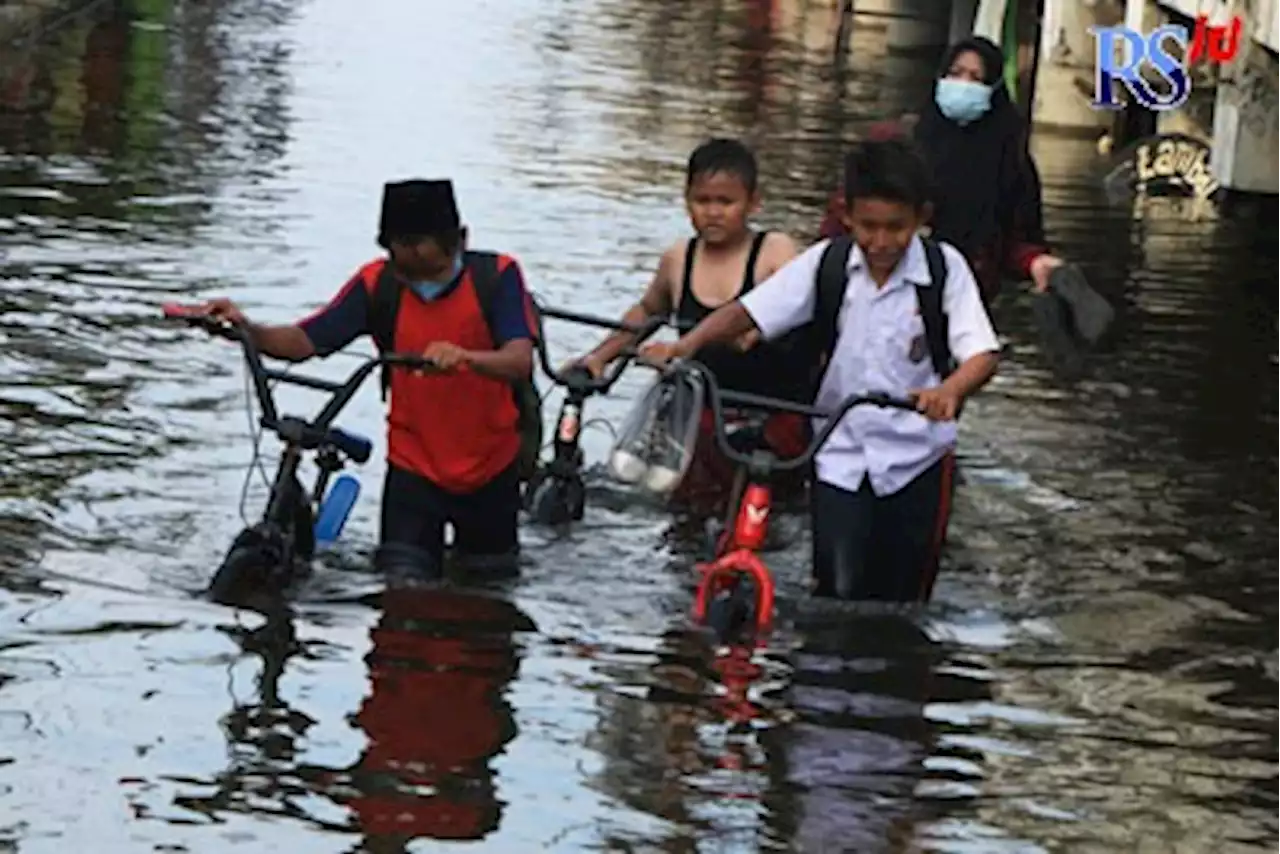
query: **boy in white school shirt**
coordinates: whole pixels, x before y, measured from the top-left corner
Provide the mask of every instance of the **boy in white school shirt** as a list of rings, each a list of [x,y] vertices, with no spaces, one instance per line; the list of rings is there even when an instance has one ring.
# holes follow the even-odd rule
[[[827,300],[837,330],[815,405],[832,408],[849,395],[875,391],[914,399],[919,413],[860,405],[849,412],[818,454],[811,502],[815,594],[842,598],[926,602],[931,595],[949,515],[956,436],[955,418],[963,401],[987,383],[997,370],[999,345],[973,275],[962,255],[948,244],[928,244],[918,233],[930,216],[928,168],[912,144],[902,138],[861,143],[845,160],[846,224],[855,242],[849,252],[842,295],[836,268],[837,298]],[[709,343],[733,340],[755,328],[768,341],[808,323],[821,336],[819,272],[832,241],[824,241],[807,250],[740,299],[722,306],[674,343],[653,344],[644,349],[646,357],[658,361],[687,357]],[[928,342],[945,341],[950,354],[937,354]],[[943,285],[942,295],[933,292],[932,312],[928,290]]]

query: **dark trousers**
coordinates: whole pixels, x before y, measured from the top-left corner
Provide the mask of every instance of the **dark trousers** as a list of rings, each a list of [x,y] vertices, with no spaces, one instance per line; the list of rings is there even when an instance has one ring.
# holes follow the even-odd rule
[[[815,595],[851,600],[928,601],[937,575],[940,553],[944,544],[954,486],[954,455],[948,454],[896,493],[881,498],[875,495],[866,476],[855,493],[823,482],[815,483],[811,501]]]
[[[486,558],[513,556],[518,552],[517,522],[520,505],[518,470],[514,464],[474,492],[463,494],[450,493],[418,475],[393,466],[388,467],[382,499],[380,556],[396,553],[399,546],[419,550],[431,561],[430,572],[439,573],[443,564],[445,523],[451,524],[454,531],[454,549],[462,555]]]

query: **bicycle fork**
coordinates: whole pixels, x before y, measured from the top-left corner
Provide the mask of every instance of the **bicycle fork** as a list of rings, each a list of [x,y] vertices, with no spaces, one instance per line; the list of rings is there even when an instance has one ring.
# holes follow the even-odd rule
[[[733,596],[744,575],[753,582],[755,593],[754,611],[756,632],[764,632],[771,626],[775,595],[773,576],[756,554],[765,542],[771,507],[771,491],[767,484],[749,482],[743,490],[733,527],[724,533],[715,560],[696,566],[701,575],[696,594],[693,611],[694,618],[699,624],[707,621],[712,602],[723,594]]]

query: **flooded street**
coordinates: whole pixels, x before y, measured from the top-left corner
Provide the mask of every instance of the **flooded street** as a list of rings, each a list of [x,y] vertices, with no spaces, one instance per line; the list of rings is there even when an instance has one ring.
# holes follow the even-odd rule
[[[828,5],[771,2],[210,0],[133,0],[66,22],[21,59],[0,57],[0,850],[29,853],[169,851],[658,851],[1239,852],[1275,850],[1277,797],[1276,207],[1216,222],[1190,222],[1107,207],[1092,141],[1037,138],[1050,237],[1117,304],[1123,333],[1078,387],[1057,384],[1038,350],[1025,301],[1004,299],[995,316],[1011,347],[997,379],[965,412],[962,477],[948,560],[924,618],[868,615],[805,601],[807,534],[768,559],[780,578],[781,626],[767,649],[730,672],[688,623],[693,559],[665,544],[669,519],[601,483],[581,524],[563,538],[526,526],[524,575],[505,588],[406,595],[382,610],[367,559],[375,543],[384,451],[382,402],[370,381],[338,423],[379,439],[343,548],[325,558],[291,620],[268,621],[196,598],[239,528],[264,505],[261,478],[241,497],[253,450],[240,354],[234,346],[158,320],[162,303],[231,295],[257,320],[289,321],[321,305],[377,249],[373,242],[383,181],[452,176],[473,245],[514,253],[542,302],[613,314],[640,293],[663,246],[688,233],[681,197],[685,158],[709,134],[741,135],[759,150],[765,201],[760,223],[810,240],[838,175],[842,140],[924,98],[933,63],[884,56],[884,19],[856,17],[848,62],[832,65]],[[587,413],[617,423],[649,376],[636,369]],[[554,358],[582,352],[593,332],[549,322]],[[342,354],[299,371],[343,379],[360,361]],[[280,390],[285,411],[314,412],[315,392]],[[611,437],[593,426],[586,456],[603,462]]]

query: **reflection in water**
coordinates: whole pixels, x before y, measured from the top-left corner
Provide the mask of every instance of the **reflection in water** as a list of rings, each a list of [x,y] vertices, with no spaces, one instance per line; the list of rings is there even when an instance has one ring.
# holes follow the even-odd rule
[[[921,834],[921,825],[941,821],[948,810],[966,801],[964,786],[978,782],[982,753],[966,744],[967,722],[962,709],[991,700],[990,676],[983,667],[953,661],[946,646],[931,640],[912,615],[892,612],[864,613],[844,607],[815,607],[798,616],[779,641],[791,647],[757,656],[746,673],[747,660],[733,651],[709,650],[705,633],[669,632],[651,661],[640,668],[617,663],[602,666],[618,687],[603,699],[599,746],[611,758],[598,780],[603,791],[675,823],[667,850],[682,850],[702,835],[726,838],[745,850],[781,845],[797,851],[891,851]],[[954,710],[933,721],[929,708]],[[620,835],[612,840],[618,846],[638,841]],[[725,657],[737,664],[726,678]]]
[[[369,746],[349,774],[360,794],[348,801],[371,848],[381,852],[395,850],[394,843],[420,838],[478,841],[497,829],[502,812],[490,762],[516,734],[516,726],[504,687],[518,674],[519,655],[511,634],[536,630],[529,618],[505,600],[476,594],[427,590],[397,590],[382,597],[383,613],[371,637],[373,646],[367,657],[371,689],[354,720],[368,736]]]
[[[224,629],[244,653],[260,658],[262,663],[254,691],[246,698],[239,698],[221,721],[228,747],[229,767],[208,784],[214,791],[209,796],[180,795],[174,799],[178,806],[213,817],[224,811],[266,811],[282,817],[305,815],[297,803],[308,795],[307,774],[298,768],[299,744],[316,721],[281,697],[281,680],[290,661],[312,655],[298,639],[294,615],[284,610],[270,612],[260,627],[250,630],[239,624]]]
[[[243,651],[263,661],[252,698],[238,701],[223,719],[231,765],[208,784],[215,791],[208,795],[178,795],[174,804],[216,818],[223,812],[267,814],[304,820],[322,829],[360,833],[364,851],[401,852],[413,839],[481,840],[499,827],[502,807],[496,791],[492,761],[516,735],[516,725],[505,693],[520,664],[513,634],[537,630],[530,618],[509,602],[493,596],[442,589],[408,589],[388,592],[379,603],[381,614],[370,631],[371,646],[365,658],[370,689],[351,721],[368,741],[357,762],[342,770],[318,767],[307,761],[305,743],[316,720],[281,696],[280,685],[288,664],[323,656],[323,644],[311,650],[299,642],[292,613],[274,612],[257,629],[234,628],[229,632]],[[317,793],[350,809],[348,822],[331,820],[307,801]]]
[[[793,670],[784,696],[795,717],[790,725],[769,730],[762,738],[774,786],[767,802],[780,832],[801,851],[846,850],[867,851],[896,850],[911,839],[929,801],[916,795],[934,744],[932,726],[925,718],[926,703],[954,701],[964,696],[941,692],[957,687],[935,679],[934,668],[941,659],[940,652],[910,617],[894,614],[828,613],[799,621],[797,628],[806,640],[790,657]],[[964,680],[970,694],[982,689],[980,683]]]
[[[288,91],[282,75],[289,53],[270,39],[233,47],[218,33],[231,20],[265,34],[283,22],[289,3],[226,2],[175,6],[161,0],[119,0],[98,5],[33,45],[27,53],[0,56],[0,77],[39,80],[49,87],[47,98],[24,94],[0,113],[0,336],[5,344],[0,362],[6,385],[0,392],[0,413],[10,436],[0,447],[0,536],[10,544],[46,514],[34,508],[74,502],[79,484],[133,466],[140,456],[162,453],[159,425],[165,418],[137,397],[169,370],[136,320],[139,305],[191,291],[193,275],[175,262],[177,254],[197,242],[216,246],[214,199],[231,186],[251,182],[282,154],[288,113],[280,101]],[[57,542],[97,540],[98,548],[109,546],[117,532],[92,517],[59,528]],[[152,485],[136,483],[110,489],[119,497],[145,498]],[[121,541],[137,533],[123,525]]]
[[[660,248],[688,232],[680,197],[687,154],[709,134],[740,135],[759,149],[765,204],[760,225],[812,235],[847,141],[870,121],[916,107],[935,65],[895,53],[887,16],[854,9],[847,50],[832,51],[832,1],[512,0],[496,5],[302,0],[124,0],[102,3],[22,53],[0,55],[0,734],[0,824],[25,850],[222,850],[233,845],[289,851],[476,847],[480,850],[699,849],[716,832],[729,850],[819,850],[841,821],[862,851],[893,844],[948,850],[1272,851],[1275,837],[1276,459],[1276,206],[1200,224],[1107,206],[1092,145],[1037,136],[1051,238],[1121,308],[1123,328],[1080,385],[1063,388],[1048,372],[1015,289],[996,308],[1012,350],[992,388],[967,412],[951,552],[923,638],[908,621],[826,614],[805,599],[807,537],[770,556],[788,618],[735,697],[704,638],[687,630],[691,561],[660,539],[667,520],[612,495],[564,538],[526,529],[529,562],[512,606],[490,598],[396,598],[386,612],[349,605],[367,573],[327,560],[294,617],[228,638],[226,613],[189,600],[240,525],[236,508],[248,450],[240,374],[232,351],[152,324],[160,302],[230,292],[265,319],[296,317],[317,306],[367,253],[381,181],[422,172],[455,176],[478,243],[511,249],[548,302],[618,312],[640,291]],[[366,494],[349,526],[353,556],[374,538],[380,459],[360,471]],[[228,709],[225,670],[242,646],[263,660],[262,685]],[[372,387],[349,408],[350,428],[380,436],[384,413]],[[646,377],[632,373],[590,415],[617,421]],[[550,340],[557,359],[582,350],[592,333],[560,324]],[[608,441],[589,435],[587,458],[603,460]],[[338,359],[314,367],[330,377],[350,367]]]
[[[760,792],[767,786],[761,754],[754,735],[754,727],[769,722],[770,711],[758,695],[764,680],[757,681],[748,703],[730,701],[716,671],[718,659],[705,634],[681,629],[666,632],[659,646],[643,665],[626,664],[627,651],[614,651],[599,668],[615,685],[598,699],[602,717],[593,743],[608,759],[597,780],[601,790],[639,810],[666,818],[672,827],[665,841],[667,850],[682,851],[699,834],[713,835],[749,846],[754,838]],[[618,834],[608,841],[618,847],[645,841]],[[765,662],[765,666],[777,671],[777,662]]]

